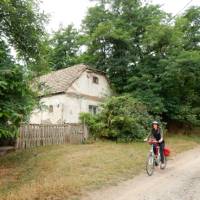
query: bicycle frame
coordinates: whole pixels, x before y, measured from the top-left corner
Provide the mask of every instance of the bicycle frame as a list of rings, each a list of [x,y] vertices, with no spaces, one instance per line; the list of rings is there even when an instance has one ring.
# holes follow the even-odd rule
[[[159,149],[160,151],[158,143],[151,143],[151,147],[150,152],[151,153],[153,158],[154,158],[154,163],[156,161],[159,165],[160,161],[160,153]],[[154,152],[154,145],[156,145],[156,155]]]
[[[167,161],[165,156],[164,155],[165,162],[164,160],[164,165],[165,166],[161,165],[161,158],[160,151],[160,147],[158,142],[154,140],[152,140],[148,142],[151,146],[148,157],[146,163],[146,170],[148,175],[151,176],[153,174],[155,166],[160,165],[161,170],[166,168],[166,161]],[[154,145],[156,147],[156,151],[154,154]]]

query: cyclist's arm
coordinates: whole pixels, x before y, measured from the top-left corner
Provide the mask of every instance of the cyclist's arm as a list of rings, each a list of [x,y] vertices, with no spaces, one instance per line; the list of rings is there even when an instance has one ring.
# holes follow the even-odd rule
[[[162,128],[160,128],[161,140],[160,138],[159,143],[163,142],[164,139],[163,132]]]
[[[150,138],[152,138],[152,133],[150,132],[147,137],[146,137],[144,141],[149,141]]]

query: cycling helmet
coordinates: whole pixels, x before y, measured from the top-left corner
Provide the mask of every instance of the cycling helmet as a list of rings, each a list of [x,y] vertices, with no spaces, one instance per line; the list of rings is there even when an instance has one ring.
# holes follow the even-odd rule
[[[160,124],[156,121],[154,121],[153,120],[152,125],[155,124],[159,125]]]

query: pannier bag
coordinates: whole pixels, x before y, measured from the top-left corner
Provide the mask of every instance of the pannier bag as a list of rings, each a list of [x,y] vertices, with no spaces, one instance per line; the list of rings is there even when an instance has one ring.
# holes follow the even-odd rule
[[[170,149],[166,147],[164,149],[164,154],[166,157],[170,156]]]

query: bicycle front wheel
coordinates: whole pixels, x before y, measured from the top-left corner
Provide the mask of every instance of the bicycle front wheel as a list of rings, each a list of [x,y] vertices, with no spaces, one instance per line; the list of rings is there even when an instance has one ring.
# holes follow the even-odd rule
[[[146,171],[149,176],[151,176],[152,175],[154,171],[155,164],[154,155],[153,157],[152,153],[150,153],[147,158],[146,165]]]

